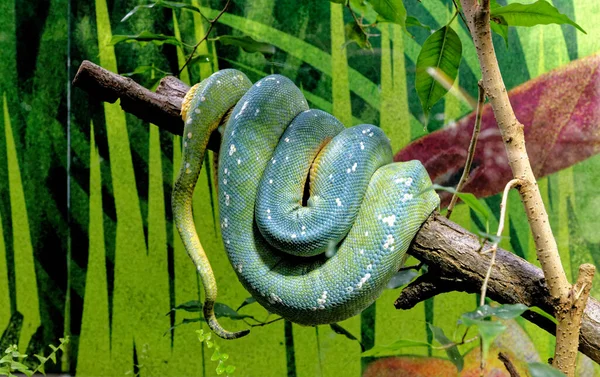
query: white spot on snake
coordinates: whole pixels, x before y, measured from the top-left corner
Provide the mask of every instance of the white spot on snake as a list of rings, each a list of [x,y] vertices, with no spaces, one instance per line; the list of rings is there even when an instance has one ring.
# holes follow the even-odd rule
[[[382,214],[378,215],[378,219],[381,220],[382,219],[382,215],[380,215]]]
[[[230,202],[230,195],[228,195],[228,194],[224,192],[225,196],[225,205],[228,206],[229,206]]]
[[[372,270],[372,264],[370,264],[366,266],[367,271],[368,270]]]
[[[291,237],[293,239],[294,239],[298,236],[296,234],[292,234]]]
[[[226,185],[227,185],[228,180],[227,179],[226,177],[224,180],[223,178],[223,184]]]
[[[405,184],[406,186],[410,186],[413,182],[413,179],[409,177],[409,178],[406,179]]]
[[[317,117],[317,114],[315,112],[314,117]]]
[[[284,140],[286,143],[289,143],[290,139],[286,137]]]
[[[333,174],[330,174],[329,177],[329,179],[332,179],[333,178]]]
[[[316,311],[317,308],[315,307],[311,307],[312,312],[313,311]]]
[[[221,222],[221,226],[222,230],[223,228],[227,228],[228,226],[228,219],[226,218],[224,218],[222,224]]]
[[[287,155],[285,159],[287,161],[289,158]]]
[[[302,230],[306,230],[306,226],[302,226],[301,228]]]
[[[363,142],[360,142],[360,146],[361,150],[364,150],[365,147]]]
[[[352,167],[352,170],[353,172],[356,171],[357,165],[357,163],[354,163]]]
[[[367,136],[372,137],[373,136],[373,132],[372,132]]]
[[[394,224],[396,220],[396,217],[393,213],[392,215],[385,217],[382,221],[390,226],[394,226]]]
[[[187,142],[188,141],[184,142],[184,148],[187,148],[188,145]]]
[[[232,156],[237,150],[234,144],[231,144],[229,150],[229,156]]]
[[[238,113],[238,115],[237,113],[234,119],[238,119],[242,114],[247,107],[249,102],[250,101],[245,101],[242,106],[242,107]]]
[[[203,102],[207,99],[203,96],[201,98],[202,103]]]
[[[405,178],[398,178],[394,180],[394,183],[403,183],[405,182]]]
[[[241,159],[238,158],[237,160],[237,164],[240,165],[241,163]]]
[[[325,299],[319,298],[321,299],[317,299],[317,303],[320,305],[323,305],[326,301]]]
[[[320,305],[319,308],[320,309],[322,310],[325,309],[324,305]]]
[[[242,274],[243,267],[244,266],[240,263],[239,265],[238,263],[237,270],[240,274],[241,272]]]
[[[347,293],[351,293],[352,292],[354,288],[350,286],[346,288]]]
[[[281,81],[277,80],[277,84],[280,84],[280,82]]]
[[[366,130],[362,130],[362,134],[366,134],[367,131]]]
[[[347,170],[348,175],[350,173],[351,171],[351,170],[349,167]]]
[[[273,180],[271,178],[269,181],[269,184],[273,184]]]
[[[231,136],[234,136],[235,134],[235,130],[231,132]]]
[[[189,131],[187,135],[188,139],[191,139],[192,137],[192,133],[190,132]]]
[[[365,236],[368,236],[369,234],[369,233],[367,230],[365,233]]]
[[[193,111],[197,114],[201,114],[199,113],[201,112],[199,108],[197,108]]]
[[[224,168],[224,173],[227,174],[228,172],[228,168]]]
[[[281,299],[274,293],[270,293],[269,303],[270,302],[272,304],[279,303],[283,303]]]
[[[272,212],[270,211],[272,210],[268,209],[266,211],[268,214]]]
[[[217,80],[217,84],[220,84],[222,82],[219,80]]]
[[[230,240],[226,240],[226,242],[225,240],[226,244],[230,244]]]
[[[275,164],[276,163],[276,159],[273,159],[272,162],[272,164]]]
[[[307,233],[305,231],[301,231],[301,235],[305,235]]]
[[[395,242],[394,236],[390,234],[388,235],[387,236],[385,242],[383,246],[384,249],[387,249],[392,248]]]
[[[364,254],[364,250],[362,249],[358,252],[362,255]]]
[[[255,116],[257,116],[259,114],[260,110],[258,107],[255,112]]]
[[[342,206],[342,202],[341,202],[340,198],[336,198],[337,207],[338,206]]]
[[[405,201],[409,200],[413,198],[413,196],[414,195],[406,193],[408,194],[404,194],[403,198],[400,200],[403,202],[407,202]]]
[[[273,218],[270,216],[270,215],[266,218],[270,220]]]
[[[261,86],[262,82],[260,81],[256,83],[256,86],[259,87]]]

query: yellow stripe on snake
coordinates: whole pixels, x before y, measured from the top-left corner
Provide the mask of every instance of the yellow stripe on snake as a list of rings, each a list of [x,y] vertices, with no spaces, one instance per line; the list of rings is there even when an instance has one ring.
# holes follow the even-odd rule
[[[228,69],[217,72],[192,88],[186,95],[182,108],[184,122],[182,164],[173,189],[172,200],[174,220],[185,247],[198,270],[205,290],[204,316],[210,328],[220,337],[230,339],[244,336],[249,331],[229,332],[220,326],[214,313],[217,290],[215,278],[194,226],[192,211],[192,196],[202,165],[209,137],[225,117],[230,114],[224,129],[218,164],[219,217],[224,245],[230,261],[242,284],[260,304],[270,311],[298,324],[315,325],[337,322],[358,314],[375,300],[401,266],[410,243],[421,225],[439,204],[427,173],[418,161],[393,163],[389,140],[377,126],[367,125],[346,128],[334,117],[320,110],[310,110],[301,92],[289,79],[279,75],[267,76],[253,85],[242,72]]]

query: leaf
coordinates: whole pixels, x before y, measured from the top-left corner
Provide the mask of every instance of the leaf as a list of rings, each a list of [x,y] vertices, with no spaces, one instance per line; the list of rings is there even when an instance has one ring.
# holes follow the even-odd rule
[[[527,141],[527,149],[534,173],[538,179],[573,165],[600,152],[600,111],[600,93],[596,90],[600,85],[600,55],[596,54],[572,62],[512,89],[508,94],[517,118],[523,123]],[[468,147],[471,138],[475,115],[474,111],[453,125],[432,133],[413,142],[396,154],[395,161],[421,160],[427,170],[433,182],[442,186],[456,186],[463,171]],[[479,139],[474,157],[473,166],[463,190],[472,193],[477,197],[486,197],[501,192],[508,181],[513,178],[507,159],[503,141],[499,133],[492,109],[486,104],[482,113],[481,134],[488,136]],[[442,193],[442,207],[449,203],[451,195]]]
[[[407,16],[406,21],[405,23],[407,28],[410,27],[420,27],[428,30],[432,30],[431,29],[430,27],[426,25],[421,23],[416,17],[411,16]]]
[[[192,300],[179,305],[171,309],[171,311],[182,310],[189,312],[201,312],[203,307],[202,303],[196,300]],[[168,316],[170,312],[166,314]]]
[[[538,307],[536,306],[532,306],[534,307],[530,307],[527,309],[538,314],[553,322],[554,324],[558,324],[558,322],[555,317]]]
[[[232,374],[235,371],[236,367],[232,365],[230,365],[226,367],[226,370],[225,370],[228,375]]]
[[[346,1],[348,0],[330,0],[330,2],[338,4],[346,4]]]
[[[560,371],[547,364],[537,362],[527,363],[530,374],[531,372],[531,377],[566,377],[566,375]]]
[[[241,320],[247,318],[255,319],[251,315],[240,314],[232,308],[222,303],[217,302],[214,307],[214,311],[217,318],[226,317],[235,320]]]
[[[393,275],[389,282],[387,284],[386,289],[395,289],[405,285],[409,283],[418,275],[417,271],[410,269],[400,271]]]
[[[360,340],[347,330],[337,323],[330,323],[330,328],[337,334],[343,335],[347,338],[358,342],[361,348],[361,352],[365,351],[364,345],[360,342]]]
[[[238,311],[242,308],[248,305],[252,304],[256,302],[256,300],[253,296],[246,298],[239,307],[238,307],[236,311]]]
[[[493,22],[490,23],[491,29],[493,32],[501,36],[505,41],[506,47],[508,47],[508,25],[505,20],[501,17],[497,17],[492,20]]]
[[[390,22],[395,23],[401,25],[403,29],[406,29],[406,23],[407,13],[402,0],[370,0],[369,2],[373,8],[378,14],[377,22]]]
[[[431,74],[431,69],[437,69],[447,77],[449,87],[455,80],[457,75],[462,53],[462,47],[460,39],[454,30],[448,26],[444,26],[426,39],[417,58],[415,86],[425,114],[427,115],[432,106],[438,101],[447,93],[448,89],[441,85]]]
[[[168,44],[174,45],[180,47],[184,46],[179,40],[173,36],[168,36],[168,35],[152,33],[148,31],[143,31],[138,34],[134,35],[113,35],[108,45],[114,45],[125,42],[129,43],[134,42],[151,42],[157,45]]]
[[[430,323],[427,323],[434,337],[440,344],[444,346],[449,346],[445,350],[447,354],[449,359],[457,368],[458,372],[462,371],[464,364],[464,360],[458,349],[457,345],[446,336],[441,328],[435,326]],[[451,346],[449,345],[454,344]]]
[[[396,355],[404,352],[403,348],[412,347],[427,347],[432,346],[428,343],[420,341],[408,340],[401,339],[391,344],[382,346],[376,346],[367,351],[362,353],[362,357],[379,356],[383,356]]]
[[[442,186],[437,184],[432,184],[431,189],[446,191],[453,194],[455,193],[460,199],[472,209],[484,217],[487,224],[494,217],[489,208],[479,201],[473,194],[461,192],[463,193],[456,192],[455,188]]]
[[[125,21],[136,13],[141,9],[149,9],[158,6],[174,9],[185,9],[201,13],[199,9],[192,5],[184,3],[167,1],[157,1],[154,3],[138,5],[136,6],[121,19],[121,23]]]
[[[214,39],[219,41],[225,45],[231,45],[241,47],[245,51],[249,53],[259,52],[264,54],[271,55],[275,53],[275,46],[267,43],[257,41],[251,37],[246,35],[240,37],[228,35],[223,35]]]
[[[539,0],[534,3],[530,4],[513,3],[508,5],[491,9],[490,18],[501,17],[506,21],[509,26],[529,26],[555,24],[568,24],[575,27],[585,34],[587,34],[580,26],[565,15],[560,13],[555,7],[545,0]]]
[[[368,36],[367,36],[356,22],[352,20],[352,22],[346,24],[345,27],[346,45],[350,44],[350,43],[354,42],[361,48],[371,48],[371,44],[368,40]]]
[[[464,313],[462,317],[468,318],[472,320],[483,320],[490,317],[494,316],[505,320],[517,318],[527,310],[529,309],[526,305],[520,304],[505,304],[500,306],[492,307],[488,305],[479,306],[476,310],[472,312]]]

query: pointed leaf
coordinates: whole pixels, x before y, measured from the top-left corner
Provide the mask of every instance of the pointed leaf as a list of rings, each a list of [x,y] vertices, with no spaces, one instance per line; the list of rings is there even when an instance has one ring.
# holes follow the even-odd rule
[[[337,323],[332,323],[331,325],[330,323],[330,328],[337,334],[343,335],[347,338],[358,342],[361,348],[361,351],[364,352],[365,350],[363,345],[358,338],[357,339],[354,335]]]
[[[219,41],[225,45],[231,45],[241,47],[245,51],[249,53],[259,52],[263,54],[271,55],[275,53],[275,46],[267,43],[257,41],[251,37],[246,35],[241,37],[228,35],[222,35],[214,39]]]
[[[361,48],[371,48],[371,45],[369,41],[367,36],[356,22],[352,20],[352,22],[346,24],[345,29],[346,45],[347,45],[353,42],[357,44]]]
[[[235,371],[236,367],[232,365],[230,365],[226,367],[226,370],[225,370],[228,375],[232,374]]]
[[[151,42],[157,45],[168,44],[174,45],[182,48],[182,43],[178,39],[173,36],[168,36],[168,35],[152,33],[148,31],[143,31],[138,34],[134,35],[113,35],[108,45],[115,45],[119,43],[126,42],[130,43],[133,42]]]
[[[437,70],[443,74],[448,81],[450,87],[455,80],[457,75],[462,53],[462,45],[460,39],[454,30],[451,27],[445,26],[440,29],[428,37],[424,43],[417,59],[416,70],[416,77],[415,86],[425,114],[427,114],[433,105],[441,99],[446,94],[448,90],[437,81],[432,75],[431,70]]]
[[[506,21],[509,26],[529,26],[553,24],[568,24],[574,26],[582,32],[586,33],[580,26],[565,15],[560,13],[555,7],[545,0],[539,0],[534,3],[530,4],[513,3],[508,5],[491,9],[491,18],[500,16]]]
[[[531,377],[566,377],[566,375],[560,371],[547,364],[537,362],[528,363],[529,372],[531,373]]]
[[[406,27],[420,27],[428,30],[432,30],[431,29],[430,27],[426,25],[421,23],[416,17],[411,16],[407,16],[406,21]]]
[[[256,300],[254,297],[250,296],[251,297],[246,298],[240,306],[238,307],[236,311],[238,311],[242,308],[248,305],[252,304],[256,302]]]
[[[479,201],[473,194],[461,192],[463,193],[456,192],[455,188],[442,186],[434,183],[431,187],[432,189],[445,191],[454,194],[454,193],[466,204],[472,209],[476,212],[483,216],[487,224],[494,217],[489,208]]]
[[[427,323],[434,337],[440,344],[444,346],[449,346],[445,350],[447,354],[449,359],[457,368],[458,372],[462,371],[464,364],[464,360],[458,349],[457,345],[447,337],[442,329],[431,324],[432,323]]]
[[[370,0],[369,2],[373,8],[378,14],[377,22],[388,22],[395,23],[401,25],[403,29],[406,29],[406,19],[407,13],[402,0]]]
[[[214,310],[215,314],[217,318],[225,317],[236,320],[241,320],[247,318],[255,319],[254,317],[249,315],[241,314],[236,311],[232,308],[222,303],[215,303]]]

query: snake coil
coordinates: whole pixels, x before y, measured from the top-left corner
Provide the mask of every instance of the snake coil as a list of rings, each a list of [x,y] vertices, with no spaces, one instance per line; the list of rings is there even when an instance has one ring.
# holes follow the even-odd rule
[[[210,328],[220,337],[231,339],[247,334],[248,330],[233,333],[225,330],[218,323],[214,312],[217,290],[215,279],[195,229],[192,214],[192,196],[201,168],[209,137],[227,114],[231,114],[224,129],[218,168],[220,226],[226,251],[239,280],[258,302],[271,312],[298,324],[313,325],[337,322],[359,313],[376,299],[402,264],[409,245],[421,225],[439,204],[427,173],[418,161],[392,163],[392,152],[389,141],[378,127],[367,125],[346,128],[334,117],[322,111],[310,110],[300,90],[288,79],[279,75],[267,76],[253,85],[245,75],[237,70],[228,69],[217,72],[192,88],[187,94],[182,105],[182,115],[185,122],[181,168],[174,184],[172,199],[174,220],[185,247],[198,270],[205,290],[204,315]]]

